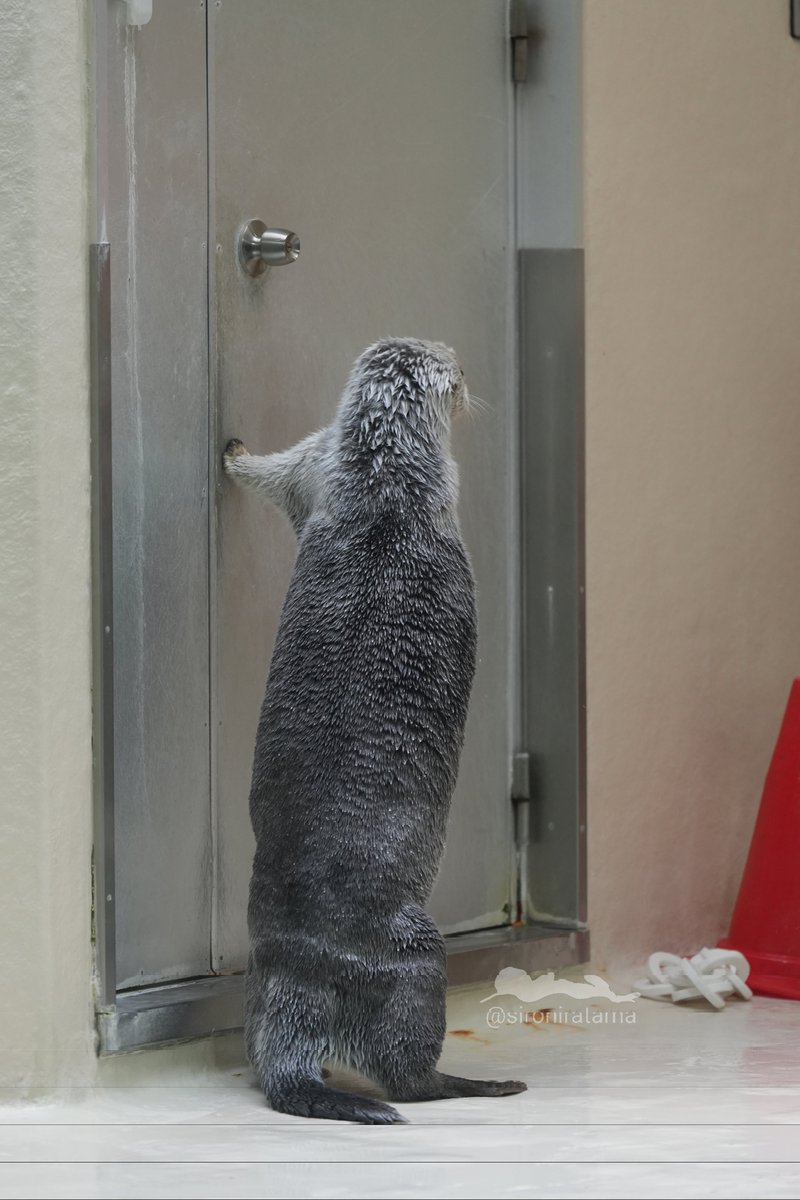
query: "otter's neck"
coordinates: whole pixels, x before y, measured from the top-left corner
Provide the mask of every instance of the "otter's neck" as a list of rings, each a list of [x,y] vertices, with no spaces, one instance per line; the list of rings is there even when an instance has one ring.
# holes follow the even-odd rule
[[[354,398],[339,412],[337,468],[334,488],[343,504],[366,512],[379,512],[389,507],[438,521],[455,514],[458,488],[457,470],[449,449],[449,426],[437,418],[431,405],[422,398],[394,390],[390,393],[368,393]]]

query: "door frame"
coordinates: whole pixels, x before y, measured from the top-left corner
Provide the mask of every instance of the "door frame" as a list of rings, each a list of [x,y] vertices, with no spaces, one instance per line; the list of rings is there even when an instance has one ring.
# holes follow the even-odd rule
[[[520,910],[516,924],[446,937],[449,982],[459,984],[491,978],[510,961],[528,971],[562,968],[588,960],[586,868],[583,378],[583,251],[575,234],[563,246],[529,234],[520,215],[522,198],[563,205],[565,184],[557,169],[548,174],[546,152],[530,172],[530,145],[548,146],[556,129],[562,155],[567,144],[579,155],[580,38],[581,0],[538,0],[537,26],[549,25],[548,36],[536,38],[537,65],[514,89],[512,129],[517,198],[517,366],[520,419],[520,638],[521,712],[514,777]],[[110,131],[107,47],[109,12],[120,0],[94,0],[95,200],[98,230],[90,251],[94,685],[94,814],[93,915],[99,1053],[108,1054],[237,1029],[242,1025],[243,975],[219,975],[117,991],[116,977],[114,857],[114,757],[112,491],[110,443],[112,409],[110,287],[113,252],[104,227],[109,135],[125,137],[125,129]],[[533,19],[524,0],[511,0],[517,34]],[[209,367],[213,365],[214,330],[209,328]]]

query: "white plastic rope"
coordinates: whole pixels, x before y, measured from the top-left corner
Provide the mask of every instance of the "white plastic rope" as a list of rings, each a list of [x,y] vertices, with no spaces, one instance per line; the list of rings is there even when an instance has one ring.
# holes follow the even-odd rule
[[[677,1003],[702,997],[717,1009],[723,1009],[726,999],[735,993],[747,1001],[754,995],[746,983],[750,970],[749,961],[740,953],[732,950],[703,948],[690,959],[667,953],[656,953],[650,956],[647,965],[648,976],[633,985],[644,996],[655,999],[667,999]]]

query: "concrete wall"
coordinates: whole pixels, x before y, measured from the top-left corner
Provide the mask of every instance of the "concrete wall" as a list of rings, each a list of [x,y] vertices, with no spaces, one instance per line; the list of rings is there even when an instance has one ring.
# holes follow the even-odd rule
[[[0,7],[0,389],[0,740],[2,768],[0,811],[0,959],[4,981],[0,993],[0,1082],[20,1091],[82,1081],[92,1068],[90,903],[91,813],[89,451],[87,345],[87,126],[86,5],[79,0],[5,0]]]
[[[721,935],[730,916],[765,774],[792,677],[800,672],[800,247],[797,215],[800,192],[800,43],[790,40],[786,0],[586,0],[584,11],[585,226],[587,277],[587,467],[590,912],[594,949],[600,956],[633,957],[656,949],[693,950]]]

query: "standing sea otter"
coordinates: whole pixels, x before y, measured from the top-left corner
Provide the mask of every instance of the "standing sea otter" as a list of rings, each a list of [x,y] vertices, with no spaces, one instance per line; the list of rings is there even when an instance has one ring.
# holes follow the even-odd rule
[[[523,1083],[466,1080],[436,1071],[445,1031],[446,962],[443,938],[424,909],[442,855],[449,804],[455,784],[475,662],[476,630],[473,577],[456,518],[457,471],[449,451],[450,417],[469,402],[462,371],[448,347],[409,339],[385,339],[368,348],[356,362],[332,425],[286,451],[264,457],[251,455],[237,439],[227,445],[223,462],[229,478],[264,495],[288,514],[299,539],[296,563],[280,620],[256,741],[249,809],[257,843],[250,889],[245,1031],[248,1056],[273,1109],[299,1115],[378,1124],[403,1120],[389,1104],[325,1086],[321,1064],[331,1057],[375,1080],[396,1101],[510,1094],[525,1089]]]

